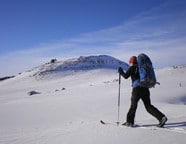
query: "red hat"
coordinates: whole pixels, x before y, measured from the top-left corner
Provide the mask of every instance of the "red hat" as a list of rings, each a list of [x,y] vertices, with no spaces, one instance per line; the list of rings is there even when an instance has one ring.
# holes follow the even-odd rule
[[[136,56],[132,56],[131,58],[130,56],[129,63],[129,64],[132,63],[133,64],[137,64],[137,57]]]

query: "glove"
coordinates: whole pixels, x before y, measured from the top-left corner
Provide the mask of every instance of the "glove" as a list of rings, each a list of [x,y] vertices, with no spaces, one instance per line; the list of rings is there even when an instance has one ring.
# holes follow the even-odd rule
[[[123,75],[122,74],[124,73],[122,68],[120,66],[118,69],[119,74]]]

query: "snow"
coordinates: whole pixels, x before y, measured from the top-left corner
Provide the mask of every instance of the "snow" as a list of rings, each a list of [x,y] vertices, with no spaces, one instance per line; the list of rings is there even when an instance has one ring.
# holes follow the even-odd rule
[[[35,69],[33,69],[37,71],[39,68],[39,71],[38,72],[34,74],[38,79],[42,79],[43,77],[45,79],[49,77],[52,77],[53,80],[54,75],[56,75],[65,76],[73,73],[74,72],[85,71],[89,70],[102,69],[116,69],[119,67],[126,69],[128,68],[128,64],[117,59],[113,57],[106,55],[100,55],[98,56],[89,56],[85,57],[81,56],[79,58],[75,58],[64,61],[61,61],[53,63],[47,63],[44,65]]]
[[[38,73],[51,69],[52,64],[47,64],[23,73],[11,79],[0,82],[0,144],[18,144],[22,143],[31,144],[57,144],[61,143],[68,144],[101,144],[105,143],[109,144],[118,143],[116,144],[125,143],[142,144],[146,143],[151,144],[164,143],[162,144],[179,143],[185,143],[186,139],[186,67],[172,67],[155,70],[158,81],[162,84],[156,86],[156,88],[151,89],[151,96],[152,104],[165,113],[168,118],[167,126],[173,130],[159,129],[155,130],[151,129],[119,127],[111,125],[103,125],[99,123],[100,119],[113,123],[117,122],[118,77],[117,69],[107,68],[100,68],[76,71],[67,71],[67,75],[62,74],[65,71],[52,71],[46,75],[48,77],[39,77]],[[131,80],[122,79],[121,84],[121,95],[120,118],[120,122],[124,122],[130,104],[131,84]],[[142,102],[140,100],[138,107],[135,120],[137,124],[155,124],[159,122],[156,119],[146,112]],[[36,91],[40,93],[35,95],[27,95],[31,91]],[[61,62],[59,62],[55,65],[61,66]],[[52,68],[56,70],[57,66]]]

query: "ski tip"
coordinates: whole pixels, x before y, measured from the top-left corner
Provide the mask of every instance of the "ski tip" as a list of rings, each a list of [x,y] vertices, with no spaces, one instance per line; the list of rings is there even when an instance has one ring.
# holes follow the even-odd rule
[[[103,124],[107,124],[102,120],[99,121]]]

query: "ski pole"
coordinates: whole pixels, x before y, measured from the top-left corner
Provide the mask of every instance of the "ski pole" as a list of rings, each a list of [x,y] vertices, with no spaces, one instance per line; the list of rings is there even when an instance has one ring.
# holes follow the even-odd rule
[[[118,112],[117,123],[116,121],[117,125],[118,126],[120,122],[119,121],[120,106],[120,90],[121,80],[121,76],[119,72],[119,85],[118,98]]]

